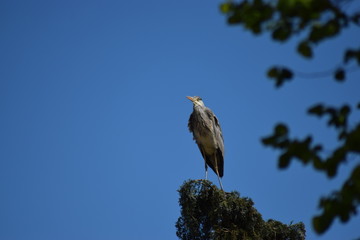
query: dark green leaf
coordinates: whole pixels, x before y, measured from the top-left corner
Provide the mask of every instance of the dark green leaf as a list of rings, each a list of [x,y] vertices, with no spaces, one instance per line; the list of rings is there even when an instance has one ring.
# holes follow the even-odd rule
[[[297,51],[303,56],[307,58],[312,58],[313,55],[312,50],[310,46],[308,41],[305,41],[301,42],[298,46]]]
[[[288,133],[288,129],[286,125],[282,124],[278,124],[275,128],[275,135],[279,136],[283,136],[287,134]]]
[[[286,68],[274,67],[270,69],[267,74],[269,78],[271,78],[275,80],[275,86],[278,87],[282,86],[285,81],[289,81],[293,76],[293,73],[288,69]]]
[[[313,148],[315,152],[321,151],[323,149],[322,145],[317,145]]]
[[[353,59],[356,60],[358,65],[360,65],[360,50],[355,50],[349,49],[351,50],[347,50],[344,55],[344,63],[347,63]]]
[[[350,17],[351,21],[353,21],[355,24],[360,25],[360,13],[358,12],[356,12],[351,18]]]
[[[353,50],[347,50],[344,55],[344,63],[348,63],[350,60],[356,56],[356,52]]]
[[[353,130],[348,133],[346,141],[346,148],[347,148],[352,151],[357,153],[360,154],[360,122]]]
[[[290,79],[294,76],[293,75],[292,71],[289,70],[285,68],[283,68],[281,73],[283,78],[286,79]]]
[[[345,71],[341,68],[340,68],[335,72],[334,77],[337,81],[341,82],[345,80]]]
[[[317,104],[319,105],[316,105],[312,107],[309,110],[308,108],[308,113],[311,114],[319,116],[319,117],[323,116],[324,112],[324,106],[321,104]]]
[[[324,168],[324,164],[323,163],[319,157],[314,157],[313,160],[313,164],[316,169],[322,170]],[[322,148],[322,146],[320,145],[317,146],[313,149],[316,151],[320,151]]]
[[[347,132],[345,131],[341,131],[338,136],[338,139],[341,140],[346,138],[347,136]]]
[[[286,154],[282,154],[279,158],[279,163],[278,167],[281,168],[287,168],[289,165],[291,158],[291,156],[289,154],[285,153]]]
[[[224,3],[220,5],[220,11],[225,14],[229,13],[233,8],[233,5],[230,3]]]
[[[323,233],[328,229],[332,222],[332,220],[331,216],[318,216],[313,218],[313,226],[316,232],[321,234],[322,233]]]
[[[230,16],[228,19],[228,23],[231,24],[237,24],[242,23],[242,19],[240,15],[232,15],[234,16]]]
[[[276,138],[274,137],[269,137],[265,138],[262,138],[262,143],[265,145],[274,145],[276,142]]]
[[[278,69],[275,67],[274,67],[270,69],[267,74],[269,78],[277,78],[279,73],[278,74]]]
[[[273,31],[272,36],[273,39],[279,41],[286,41],[292,34],[292,28],[291,24],[287,22],[288,23],[283,23],[281,24]]]
[[[338,34],[340,30],[340,26],[338,20],[334,19],[333,19],[323,24],[314,25],[311,30],[309,36],[309,41],[314,42],[312,43],[317,43],[327,38],[333,37],[334,36]]]
[[[345,115],[347,116],[350,112],[351,110],[349,106],[347,105],[343,105],[345,106],[342,106],[340,110],[340,114]]]

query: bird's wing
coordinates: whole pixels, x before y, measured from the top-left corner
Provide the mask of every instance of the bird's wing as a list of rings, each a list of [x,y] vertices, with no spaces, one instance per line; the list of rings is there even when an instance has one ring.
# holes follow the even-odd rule
[[[219,174],[221,178],[223,176],[224,160],[224,153],[225,151],[224,146],[224,142],[221,127],[219,122],[216,116],[211,110],[207,108],[205,111],[206,113],[212,121],[213,123],[213,128],[214,136],[216,140],[217,148],[217,155]]]
[[[213,123],[213,127],[216,139],[223,145],[224,140],[223,139],[222,130],[219,122],[215,114],[208,108],[206,108],[205,112],[212,121]],[[222,151],[224,148],[225,147],[222,147]]]
[[[194,130],[193,121],[194,123],[194,116],[193,112],[190,116],[188,123],[188,128],[190,132],[193,132]]]
[[[214,121],[216,130],[215,130],[219,137],[220,139],[221,137],[221,141],[222,143],[224,142],[223,138],[222,131],[220,124],[216,116],[214,114]]]

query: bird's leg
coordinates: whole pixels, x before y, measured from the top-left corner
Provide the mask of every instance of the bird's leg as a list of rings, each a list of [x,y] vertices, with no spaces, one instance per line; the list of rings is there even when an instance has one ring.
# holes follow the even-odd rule
[[[218,172],[217,175],[220,185],[222,192],[223,190],[224,192],[223,187],[221,180],[221,177],[220,179]]]
[[[216,174],[218,178],[222,192],[223,190],[224,192],[223,187],[221,180],[221,177],[220,179],[218,169],[216,164],[215,171],[216,169]]]
[[[220,176],[219,175],[217,162],[216,155],[215,156],[215,170],[217,171],[215,171],[219,181],[222,192],[223,190],[224,192],[223,187]]]

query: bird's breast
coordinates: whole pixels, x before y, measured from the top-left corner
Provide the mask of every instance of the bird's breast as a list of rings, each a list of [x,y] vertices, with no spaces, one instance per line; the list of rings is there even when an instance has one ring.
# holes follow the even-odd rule
[[[208,154],[212,154],[216,151],[217,147],[217,142],[216,144],[215,139],[210,131],[206,133],[204,132],[201,134],[196,134],[196,132],[194,132],[194,137],[198,145]]]

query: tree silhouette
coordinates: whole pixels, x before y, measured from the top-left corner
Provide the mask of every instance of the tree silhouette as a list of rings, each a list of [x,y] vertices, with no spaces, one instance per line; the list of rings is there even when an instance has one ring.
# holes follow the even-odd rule
[[[351,26],[358,28],[360,24],[360,11],[349,8],[353,0],[279,0],[275,1],[257,0],[246,0],[242,1],[228,1],[220,5],[221,10],[227,17],[228,24],[239,25],[257,35],[268,31],[274,41],[284,42],[295,36],[306,36],[298,41],[296,50],[299,55],[307,59],[314,58],[314,48],[325,41],[337,36]],[[315,104],[308,109],[308,114],[320,118],[324,117],[328,119],[328,126],[334,128],[337,132],[337,138],[338,146],[329,153],[324,152],[322,144],[314,143],[312,134],[303,139],[291,138],[289,128],[284,124],[276,125],[272,134],[262,139],[264,145],[280,150],[281,154],[278,159],[278,168],[287,168],[292,160],[297,160],[305,164],[311,164],[316,171],[323,172],[330,178],[335,177],[341,164],[360,157],[360,121],[356,122],[353,127],[349,127],[348,120],[352,109],[360,109],[360,102],[336,107],[323,104]],[[360,203],[360,163],[353,168],[351,175],[344,182],[341,188],[321,199],[318,204],[323,213],[313,218],[313,225],[316,233],[323,233],[328,229],[335,218],[339,218],[342,222],[346,222],[356,213],[356,209]],[[306,75],[314,78],[327,75],[337,81],[342,83],[346,80],[348,73],[354,69],[350,64],[355,64],[355,70],[360,68],[360,45],[353,48],[343,50],[343,58],[339,60],[337,66],[329,72],[317,73]],[[305,74],[297,73],[285,66],[273,66],[267,72],[267,76],[274,81],[275,86],[280,87],[286,82],[290,81],[296,77],[301,77]],[[351,10],[345,12],[346,7]]]
[[[205,180],[189,180],[182,185],[179,190],[180,197],[179,202],[181,209],[181,215],[176,223],[177,235],[182,240],[273,240],[301,240],[305,239],[305,227],[303,223],[291,224],[287,225],[277,221],[273,220],[264,221],[260,213],[253,207],[254,203],[250,198],[242,198],[238,192],[232,192],[228,193],[219,189],[209,181]]]

